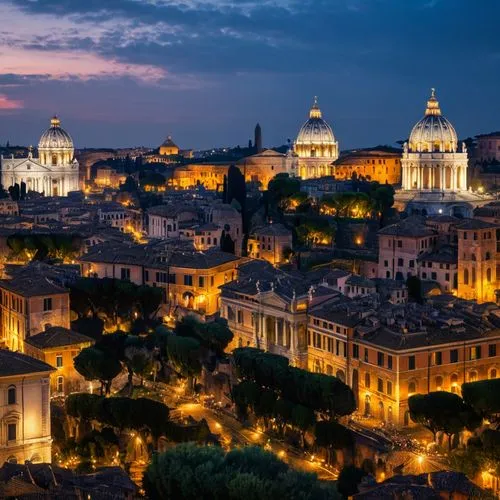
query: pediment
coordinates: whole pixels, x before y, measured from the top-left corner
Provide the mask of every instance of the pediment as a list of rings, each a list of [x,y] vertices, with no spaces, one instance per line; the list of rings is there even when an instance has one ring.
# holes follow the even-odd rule
[[[288,305],[286,301],[275,293],[276,292],[270,291],[269,292],[261,294],[261,298],[263,305],[267,305],[276,307],[284,309]]]
[[[50,169],[33,159],[26,159],[12,167],[14,171],[23,171],[29,172],[27,171],[36,172],[50,172]]]

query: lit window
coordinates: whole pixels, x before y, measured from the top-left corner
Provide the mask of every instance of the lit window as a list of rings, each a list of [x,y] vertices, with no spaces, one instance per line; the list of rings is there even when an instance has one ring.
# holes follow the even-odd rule
[[[52,311],[52,298],[48,297],[50,298],[44,298],[43,301],[43,312]]]
[[[14,386],[12,386],[8,388],[8,396],[7,394],[8,404],[11,405],[16,404],[16,398],[17,400],[16,393],[16,387]]]
[[[56,355],[56,366],[57,368],[61,368],[63,365],[63,359],[62,355]]]

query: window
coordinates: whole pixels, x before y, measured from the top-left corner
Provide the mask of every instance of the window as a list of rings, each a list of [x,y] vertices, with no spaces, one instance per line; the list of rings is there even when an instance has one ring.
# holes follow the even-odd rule
[[[411,357],[410,355],[408,359],[409,363],[409,370],[415,370],[415,356],[413,355]]]
[[[11,405],[16,404],[16,398],[17,400],[16,393],[16,387],[14,386],[10,386],[8,389],[7,400],[8,398],[8,404]]]
[[[386,391],[389,396],[392,396],[392,383],[391,381],[387,381],[387,391]]]
[[[124,280],[130,280],[130,269],[128,268],[121,268],[121,279]]]
[[[366,388],[370,388],[370,375],[371,374],[367,373],[365,375],[365,386]]]
[[[16,441],[17,433],[17,424],[13,423],[10,424],[9,423],[7,427],[8,441]]]
[[[63,356],[61,355],[56,355],[56,366],[57,368],[61,368],[63,365]]]
[[[241,324],[243,323],[243,312],[242,310],[238,310],[237,313],[237,322]]]
[[[389,355],[387,360],[388,362],[388,368],[391,369],[392,369],[393,365],[393,359],[391,355]]]
[[[463,280],[465,285],[468,285],[469,283],[469,274],[468,269],[465,269],[464,271]]]
[[[457,363],[458,361],[458,349],[454,349],[450,350],[450,363]]]
[[[202,288],[205,286],[205,278],[202,276],[201,275],[198,279],[198,285],[201,289]]]
[[[176,282],[176,275],[174,274],[169,274],[168,277],[168,282],[171,284],[175,284]]]
[[[481,359],[481,346],[471,346],[469,350],[469,358],[470,360],[474,360]]]
[[[193,282],[192,275],[184,275],[184,285],[187,286],[192,286]]]
[[[437,280],[437,274],[436,272],[432,272],[431,275],[431,279],[433,280]]]
[[[442,363],[442,352],[440,351],[433,353],[433,357],[434,365],[441,365]]]
[[[377,365],[383,367],[384,365],[384,353],[378,352],[377,355]]]
[[[490,344],[488,347],[488,356],[491,357],[495,357],[496,355],[496,350],[497,352],[496,346],[497,348],[496,344]]]
[[[385,260],[384,263],[384,267],[388,267],[389,265],[387,260]]]
[[[410,268],[414,268],[415,266],[415,261],[413,260],[409,260],[409,266]]]
[[[436,389],[437,391],[441,391],[442,390],[443,382],[443,377],[441,376],[437,376],[435,379]]]
[[[398,248],[402,248],[403,244],[402,246],[402,240],[398,240],[397,245]]]
[[[383,380],[380,378],[378,378],[377,381],[377,388],[378,392],[383,392]]]
[[[359,345],[355,344],[353,344],[353,358],[355,359],[359,359]]]
[[[408,387],[408,395],[414,394],[416,391],[416,383],[412,381],[413,382],[409,382]]]
[[[404,265],[404,260],[402,258],[398,258],[398,264],[396,264],[400,267]]]
[[[64,391],[64,379],[62,376],[58,376],[57,379],[57,392],[59,393],[63,393]]]
[[[44,298],[43,305],[43,312],[52,311],[52,298]]]
[[[366,347],[364,350],[364,361],[367,362],[368,362],[368,350]]]

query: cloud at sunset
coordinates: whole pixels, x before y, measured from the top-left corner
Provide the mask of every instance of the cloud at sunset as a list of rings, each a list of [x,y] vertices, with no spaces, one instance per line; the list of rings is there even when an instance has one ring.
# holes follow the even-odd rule
[[[23,107],[23,105],[22,101],[9,99],[6,95],[2,94],[0,94],[0,111],[3,110],[8,110],[19,109]]]

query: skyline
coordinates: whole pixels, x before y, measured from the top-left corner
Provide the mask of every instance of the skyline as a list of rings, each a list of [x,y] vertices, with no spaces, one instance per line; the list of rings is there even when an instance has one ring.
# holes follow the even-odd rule
[[[314,95],[318,95],[323,115],[333,128],[342,149],[393,143],[408,136],[413,125],[423,114],[431,86],[436,88],[444,115],[450,119],[461,138],[499,129],[497,88],[500,54],[494,28],[500,6],[489,0],[479,10],[468,0],[415,1],[412,5],[401,5],[395,0],[306,1],[194,0],[184,1],[140,0],[108,1],[104,10],[98,1],[41,0],[29,2],[0,0],[0,16],[5,20],[0,33],[0,143],[36,144],[53,114],[57,114],[78,148],[93,147],[157,146],[170,134],[181,148],[202,149],[219,146],[247,145],[257,121],[262,125],[264,146],[276,146],[294,138],[308,114]],[[480,84],[481,94],[473,91]]]

